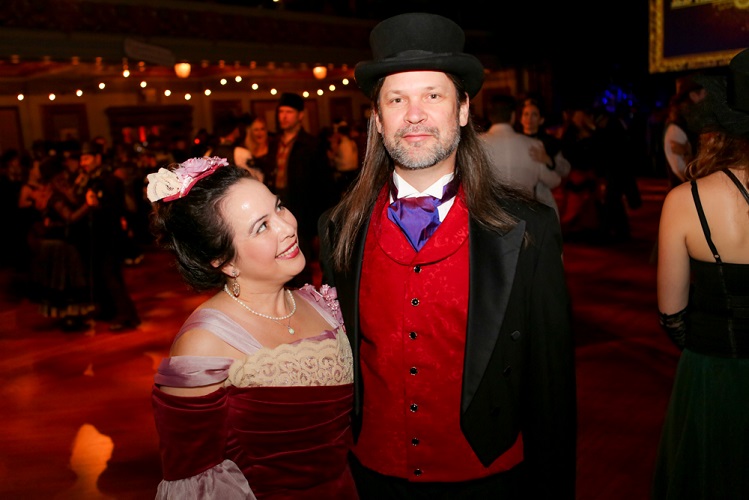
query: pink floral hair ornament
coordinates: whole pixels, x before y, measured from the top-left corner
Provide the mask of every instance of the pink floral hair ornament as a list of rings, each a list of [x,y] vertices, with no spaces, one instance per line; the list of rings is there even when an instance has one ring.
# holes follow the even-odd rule
[[[178,168],[171,170],[161,167],[157,172],[147,175],[147,197],[152,202],[160,201],[167,202],[186,196],[197,181],[212,174],[217,168],[230,165],[226,159],[218,157],[200,157],[191,158],[180,164]]]

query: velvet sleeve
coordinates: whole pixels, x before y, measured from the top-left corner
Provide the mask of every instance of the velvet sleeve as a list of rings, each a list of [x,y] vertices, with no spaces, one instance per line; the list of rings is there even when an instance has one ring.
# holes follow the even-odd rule
[[[227,392],[223,388],[204,396],[192,397],[176,396],[165,393],[154,386],[152,392],[152,400],[155,422],[160,441],[160,452],[164,479],[169,480],[181,479],[201,473],[223,461],[228,428],[227,418],[229,409]]]

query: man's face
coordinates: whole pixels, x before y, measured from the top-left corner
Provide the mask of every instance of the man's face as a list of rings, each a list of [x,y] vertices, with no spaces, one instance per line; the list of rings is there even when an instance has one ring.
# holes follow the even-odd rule
[[[529,134],[534,134],[539,131],[540,126],[543,122],[538,109],[534,104],[527,104],[522,108],[521,123],[524,133]]]
[[[80,159],[80,167],[84,169],[88,172],[92,171],[97,167],[100,160],[99,155],[84,153],[86,154],[81,154]]]
[[[280,129],[283,131],[287,131],[292,130],[296,127],[301,125],[303,118],[303,111],[298,111],[297,109],[287,106],[279,106],[277,112]]]
[[[433,71],[414,71],[393,74],[386,77],[378,97],[379,111],[376,117],[377,130],[382,136],[385,146],[397,165],[405,169],[413,170],[429,168],[442,162],[454,155],[460,140],[460,127],[467,124],[469,109],[468,100],[459,105],[454,84],[445,73]]]

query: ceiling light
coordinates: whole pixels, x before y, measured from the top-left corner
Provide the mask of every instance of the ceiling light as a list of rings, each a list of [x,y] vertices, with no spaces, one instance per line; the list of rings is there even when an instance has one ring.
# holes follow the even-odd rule
[[[180,78],[188,78],[190,74],[191,68],[190,63],[186,62],[180,62],[175,64],[174,69],[176,75]]]
[[[324,66],[318,65],[313,68],[313,74],[316,79],[324,79],[327,75],[327,68]]]

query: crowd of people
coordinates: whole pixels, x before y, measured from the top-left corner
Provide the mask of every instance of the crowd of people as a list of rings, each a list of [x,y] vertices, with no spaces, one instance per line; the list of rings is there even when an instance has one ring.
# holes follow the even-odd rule
[[[136,189],[122,170],[109,163],[104,146],[100,141],[68,142],[53,145],[56,149],[39,147],[29,156],[14,152],[5,154],[3,160],[6,174],[3,178],[4,201],[8,210],[12,242],[3,250],[14,256],[14,293],[38,303],[41,314],[55,321],[66,331],[81,331],[91,326],[91,320],[107,321],[112,332],[126,331],[137,327],[141,321],[124,279],[123,268],[127,259],[132,263],[142,257],[138,247],[142,243],[136,236],[137,216],[129,201],[141,198],[130,189]]]
[[[638,157],[637,139],[630,130],[631,124],[621,105],[612,109],[594,104],[568,107],[561,112],[558,120],[548,122],[543,99],[534,95],[524,97],[501,94],[492,96],[488,106],[487,128],[483,136],[492,157],[495,173],[503,181],[521,188],[557,211],[565,238],[603,244],[630,240],[629,212],[641,207],[641,198],[636,178],[641,168],[642,157]]]
[[[279,132],[271,134],[263,117],[248,114],[219,117],[212,133],[202,130],[193,137],[151,138],[142,143],[117,143],[109,148],[101,135],[90,141],[37,141],[31,151],[8,150],[0,158],[0,192],[8,217],[9,244],[3,247],[4,262],[13,263],[11,290],[13,297],[27,298],[39,303],[41,314],[52,319],[65,331],[83,331],[92,325],[92,320],[110,321],[112,331],[131,331],[141,322],[127,291],[122,275],[122,266],[138,265],[144,257],[144,249],[154,243],[150,223],[151,204],[145,196],[146,177],[160,166],[199,156],[226,157],[232,166],[241,167],[282,197],[283,202],[299,214],[302,249],[311,259],[316,257],[316,221],[323,210],[335,204],[358,173],[359,155],[352,128],[342,121],[318,134],[312,134],[303,129],[304,99],[297,94],[285,93],[279,100],[277,111]],[[309,263],[294,283],[300,286],[313,280],[312,269]],[[97,199],[87,199],[88,190],[97,193]]]
[[[483,86],[482,62],[463,50],[465,35],[457,23],[438,15],[411,12],[383,20],[370,33],[373,58],[355,65],[356,83],[372,103],[365,137],[343,120],[315,135],[304,129],[305,101],[299,94],[282,93],[276,108],[277,133],[271,135],[263,116],[223,116],[214,129],[159,153],[73,141],[27,158],[15,151],[3,155],[2,200],[15,210],[10,229],[20,246],[3,249],[22,261],[29,284],[23,291],[66,330],[83,329],[91,318],[109,321],[112,332],[136,329],[141,320],[123,279],[123,265],[138,263],[144,244],[154,243],[171,252],[184,281],[198,292],[215,292],[185,319],[155,377],[152,398],[163,472],[156,498],[296,499],[575,498],[577,410],[571,307],[562,259],[564,239],[582,235],[600,243],[630,239],[627,211],[640,207],[630,124],[619,111],[585,106],[566,109],[560,123],[549,123],[542,98],[492,95],[486,125],[476,126],[470,105]],[[661,326],[682,351],[654,472],[652,498],[743,498],[749,495],[747,433],[749,335],[747,273],[749,150],[749,48],[732,59],[727,77],[697,77],[675,95],[662,143],[673,174],[659,229],[657,289]],[[320,262],[322,283],[313,283],[310,262]]]

